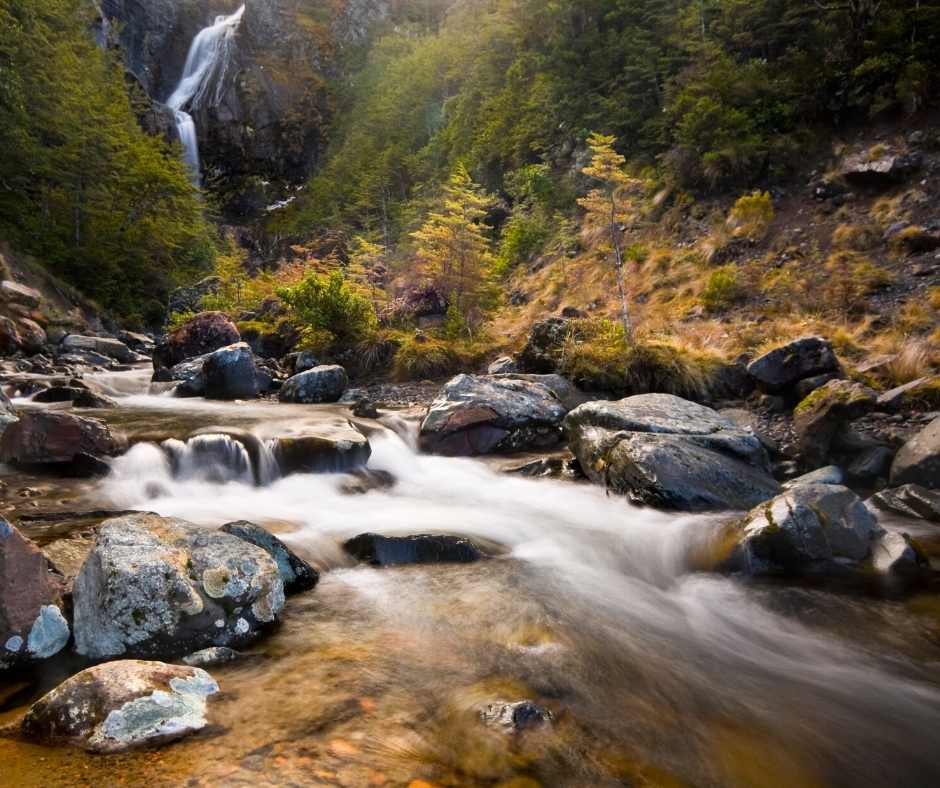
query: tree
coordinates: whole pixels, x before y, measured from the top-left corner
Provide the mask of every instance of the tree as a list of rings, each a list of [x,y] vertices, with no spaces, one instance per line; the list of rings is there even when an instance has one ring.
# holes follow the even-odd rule
[[[335,341],[344,346],[348,346],[366,337],[374,328],[376,321],[375,311],[370,302],[346,281],[341,270],[337,269],[328,275],[310,273],[294,287],[280,289],[277,294],[288,306],[307,332],[325,344]]]
[[[430,213],[421,229],[413,233],[419,270],[441,293],[453,294],[454,306],[470,327],[477,321],[485,294],[484,290],[494,261],[481,223],[492,201],[473,181],[463,164],[458,164],[442,191],[440,210]]]
[[[625,158],[614,150],[615,137],[594,133],[587,140],[592,152],[592,163],[581,171],[599,184],[585,197],[578,200],[579,205],[586,211],[586,222],[588,226],[602,229],[613,258],[621,305],[621,322],[626,338],[633,339],[633,327],[626,292],[621,224],[625,216],[624,198],[637,187],[638,182],[627,175],[624,170]]]

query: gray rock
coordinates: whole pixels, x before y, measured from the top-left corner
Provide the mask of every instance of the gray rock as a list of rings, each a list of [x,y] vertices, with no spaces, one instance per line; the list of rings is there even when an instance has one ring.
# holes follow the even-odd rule
[[[875,570],[883,574],[897,576],[909,576],[918,575],[929,566],[929,560],[906,533],[892,532],[887,533],[873,544],[872,562]]]
[[[933,491],[916,484],[908,484],[895,488],[888,488],[877,493],[869,500],[873,505],[882,510],[907,517],[926,520],[930,522],[940,523],[940,492]]]
[[[177,313],[196,313],[201,311],[202,301],[206,296],[217,294],[221,288],[222,282],[219,276],[209,276],[191,286],[178,288],[170,294],[168,309],[168,316]],[[145,29],[152,31],[154,26]]]
[[[520,371],[516,362],[512,357],[506,356],[502,356],[494,361],[488,366],[487,373],[491,375],[516,373]]]
[[[348,377],[344,368],[337,365],[331,366],[320,366],[295,375],[287,380],[283,385],[279,393],[280,402],[286,402],[313,404],[338,402],[348,385]]]
[[[831,381],[840,379],[840,373],[834,372],[824,374],[819,375],[799,381],[795,386],[795,393],[798,400],[802,401],[812,393]]]
[[[296,354],[294,362],[293,373],[296,375],[319,367],[321,364],[316,355],[311,351],[301,351]]]
[[[483,376],[459,375],[448,382],[430,407],[420,429],[419,443],[423,451],[450,456],[469,456],[544,448],[556,445],[562,439],[561,423],[568,410],[551,388],[542,382],[510,376]]]
[[[550,390],[562,404],[567,411],[572,410],[582,404],[595,400],[596,396],[589,395],[584,392],[568,379],[558,374],[534,374],[508,373],[495,376],[501,378],[520,380],[541,384]]]
[[[222,526],[222,531],[252,544],[264,550],[275,560],[286,592],[292,594],[308,590],[316,586],[319,580],[319,573],[306,562],[295,554],[278,538],[258,525],[245,521],[237,521]]]
[[[932,489],[940,489],[940,416],[917,433],[900,449],[892,464],[890,474],[890,486],[895,487],[907,484],[917,484]]]
[[[117,361],[121,363],[132,363],[138,359],[138,355],[118,339],[70,334],[61,339],[60,346],[66,353],[81,352],[93,352]]]
[[[790,489],[772,500],[753,509],[741,523],[739,542],[732,560],[733,565],[749,574],[813,574],[858,568],[870,555],[874,540],[883,534],[875,518],[854,492],[844,487],[827,484],[805,484]]]
[[[870,483],[887,477],[896,452],[891,447],[881,445],[863,449],[861,453],[852,460],[847,469],[849,477],[859,482]]]
[[[371,447],[367,438],[348,421],[339,419],[329,422],[319,422],[316,426],[316,431],[278,437],[273,443],[273,452],[282,475],[298,473],[345,473],[365,466],[371,455]]]
[[[882,393],[877,397],[876,409],[882,412],[894,413],[900,411],[907,403],[912,401],[916,402],[918,393],[922,389],[940,388],[940,376],[925,376]]]
[[[770,351],[751,362],[748,366],[748,373],[756,379],[762,390],[771,393],[779,392],[804,379],[839,371],[838,361],[830,343],[822,337],[804,337]]]
[[[95,545],[73,584],[75,648],[82,655],[97,659],[118,656],[177,656],[207,647],[245,643],[258,636],[266,626],[275,622],[284,602],[284,586],[276,563],[266,551],[227,533],[206,531],[183,521],[161,518],[152,514],[139,514],[112,519],[99,526]]]
[[[193,653],[182,658],[182,662],[191,667],[205,668],[228,663],[237,660],[241,655],[239,652],[227,647],[211,647]]]
[[[253,353],[247,343],[241,342],[213,351],[205,358],[201,372],[204,383],[205,396],[209,399],[224,400],[244,400],[257,398],[259,394],[257,372]]]
[[[554,718],[551,711],[529,700],[525,700],[512,703],[492,703],[480,710],[480,716],[482,723],[508,734],[516,734],[526,730],[539,728],[551,724]]]
[[[98,665],[76,674],[32,705],[23,719],[22,731],[30,740],[50,744],[68,744],[96,753],[108,754],[167,743],[202,729],[207,723],[207,698],[219,691],[218,684],[202,669],[160,663],[124,660]]]
[[[586,475],[593,481],[630,498],[636,503],[686,511],[736,509],[747,509],[778,494],[780,487],[770,475],[767,455],[760,442],[750,430],[743,429],[711,409],[668,394],[647,394],[627,398],[617,402],[590,402],[572,411],[565,420],[565,430],[570,446]]]
[[[902,182],[916,172],[922,165],[923,161],[920,154],[914,153],[907,154],[887,153],[873,159],[867,152],[847,156],[840,166],[840,176],[852,186],[871,189],[885,189]]]
[[[861,384],[846,380],[832,380],[813,392],[797,406],[794,412],[794,426],[801,456],[805,462],[811,465],[817,465],[828,460],[833,439],[844,425],[871,412],[875,406],[876,392]]]
[[[118,333],[117,338],[135,352],[142,354],[152,354],[155,348],[155,342],[149,335],[128,331],[122,331]]]
[[[368,533],[358,536],[345,542],[343,546],[345,551],[360,561],[376,566],[394,566],[414,564],[441,563],[466,563],[478,561],[486,557],[469,539],[454,536],[425,534],[402,537],[390,537]]]
[[[838,466],[830,465],[792,479],[788,481],[783,485],[785,489],[791,489],[798,486],[809,484],[818,484],[843,485],[845,481],[845,475],[842,469]]]

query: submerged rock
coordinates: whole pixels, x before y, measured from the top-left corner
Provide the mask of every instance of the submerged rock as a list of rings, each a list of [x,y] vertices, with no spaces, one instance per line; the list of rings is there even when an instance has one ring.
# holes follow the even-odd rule
[[[553,722],[554,717],[551,711],[529,700],[524,700],[512,703],[492,703],[480,710],[480,718],[484,724],[509,734],[515,734],[527,730],[540,728]]]
[[[545,383],[508,376],[483,376],[459,375],[447,383],[429,409],[420,429],[419,442],[423,451],[448,456],[467,456],[537,449],[556,445],[562,439],[561,423],[568,410],[551,389]]]
[[[96,659],[125,655],[142,656],[173,656],[209,647],[243,643],[252,640],[277,619],[284,602],[284,587],[277,564],[266,551],[226,532],[210,532],[180,520],[162,518],[152,514],[140,514],[107,520],[98,530],[95,545],[75,581],[73,595],[76,650],[81,654]]]
[[[113,435],[108,426],[97,420],[79,417],[70,414],[47,411],[22,412],[18,421],[8,426],[0,440],[0,460],[20,466],[45,466],[82,476],[89,470],[100,469],[100,457],[115,455],[124,448],[123,442]]]
[[[831,344],[823,337],[804,337],[770,351],[751,362],[748,366],[748,373],[757,380],[762,390],[771,393],[779,392],[804,379],[839,371],[839,364]]]
[[[613,402],[591,402],[576,408],[565,418],[565,429],[571,448],[588,478],[641,504],[686,511],[736,509],[747,509],[776,495],[781,488],[769,473],[768,458],[759,440],[751,431],[738,426],[712,409],[666,394],[644,394]]]
[[[241,655],[239,652],[227,647],[211,647],[183,657],[182,662],[191,667],[197,667],[204,668],[228,663],[237,660]]]
[[[273,444],[273,452],[282,474],[287,475],[295,473],[343,473],[365,466],[371,456],[371,447],[367,438],[348,421],[338,420],[317,425],[315,433],[278,437]]]
[[[376,566],[395,566],[413,564],[442,563],[466,563],[478,561],[486,557],[482,551],[468,539],[445,535],[419,535],[400,537],[390,537],[369,533],[365,533],[348,540],[343,546],[344,550],[358,560]]]
[[[207,698],[219,691],[218,685],[208,673],[198,668],[151,662],[125,660],[102,664],[85,670],[70,678],[32,705],[22,723],[23,733],[32,740],[50,744],[69,744],[96,753],[117,753],[140,747],[164,744],[200,730],[207,724]]]
[[[940,417],[938,417],[907,441],[897,454],[891,467],[890,476],[890,484],[895,487],[907,484],[916,484],[933,489],[940,489]]]
[[[315,587],[319,580],[319,573],[305,561],[297,556],[278,538],[258,525],[245,521],[240,521],[225,524],[220,530],[261,548],[269,554],[276,562],[286,592],[290,594],[304,591]]]
[[[348,385],[348,377],[344,368],[337,365],[330,366],[320,366],[297,374],[285,381],[279,393],[280,402],[315,404],[339,402]]]

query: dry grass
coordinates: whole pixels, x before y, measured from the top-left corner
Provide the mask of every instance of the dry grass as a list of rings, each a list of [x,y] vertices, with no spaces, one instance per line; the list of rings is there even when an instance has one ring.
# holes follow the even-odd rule
[[[877,227],[870,225],[843,223],[837,226],[832,235],[832,245],[836,248],[859,252],[868,251],[878,246],[882,240],[882,233]]]
[[[893,386],[905,384],[932,374],[936,370],[938,358],[937,350],[930,342],[922,341],[909,341],[894,357],[891,361],[882,368],[882,373],[887,382]]]

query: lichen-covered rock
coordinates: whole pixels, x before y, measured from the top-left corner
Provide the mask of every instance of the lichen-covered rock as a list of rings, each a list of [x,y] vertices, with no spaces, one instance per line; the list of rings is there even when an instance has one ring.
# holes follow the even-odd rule
[[[748,371],[764,392],[773,393],[780,392],[804,379],[839,371],[839,364],[831,344],[823,337],[804,337],[772,350],[751,362],[748,366]]]
[[[877,410],[884,412],[894,413],[933,397],[940,391],[940,375],[925,376],[901,385],[880,394],[877,399]]]
[[[70,629],[63,612],[64,580],[51,564],[40,549],[4,519],[0,518],[0,669],[50,657],[62,650],[69,641]]]
[[[739,526],[739,541],[731,562],[734,567],[750,574],[815,574],[857,568],[870,556],[875,540],[883,534],[875,518],[854,492],[845,487],[827,484],[805,484],[793,488],[752,510]]]
[[[282,475],[298,473],[345,473],[365,466],[371,456],[371,447],[367,438],[348,421],[338,419],[334,421],[317,423],[315,432],[308,431],[294,435],[281,436],[274,440],[272,449]]]
[[[511,376],[483,376],[459,375],[448,382],[430,407],[420,429],[419,442],[423,451],[450,456],[469,456],[544,448],[556,445],[562,439],[561,423],[568,410],[551,389],[543,383]]]
[[[154,662],[123,660],[98,665],[78,673],[34,703],[25,716],[22,725],[23,733],[32,740],[50,744],[67,744],[97,753],[117,753],[140,747],[164,744],[200,730],[207,724],[207,699],[219,691],[218,683],[202,669]]]
[[[400,537],[390,537],[369,533],[356,536],[344,543],[343,549],[358,560],[376,566],[394,566],[414,564],[443,563],[471,563],[485,558],[484,553],[470,540],[458,536],[424,534]]]
[[[794,411],[794,425],[800,452],[804,462],[812,466],[823,463],[828,459],[832,442],[838,431],[847,423],[862,417],[874,409],[877,393],[862,384],[847,380],[832,380],[814,391],[801,402]]]
[[[108,520],[99,528],[94,547],[73,584],[75,647],[80,654],[97,659],[123,655],[140,656],[176,656],[211,646],[231,645],[251,641],[276,620],[284,602],[284,587],[277,564],[265,550],[227,533],[208,531],[180,520],[165,519],[152,514],[138,514]]]
[[[188,359],[207,354],[224,347],[240,342],[240,335],[236,326],[227,316],[220,312],[205,312],[195,316],[182,326],[164,337],[154,351],[153,361],[155,370],[173,367]]]
[[[221,530],[260,548],[269,554],[276,562],[286,592],[290,594],[302,592],[315,587],[319,580],[319,573],[305,561],[292,552],[282,541],[262,527],[246,521],[239,521],[223,525]]]
[[[877,493],[870,499],[871,503],[879,509],[906,517],[925,520],[936,523],[940,523],[940,492],[927,489],[917,484],[907,484],[896,488],[888,488]]]
[[[302,372],[291,377],[284,383],[279,393],[280,402],[313,404],[334,403],[340,400],[348,385],[348,377],[344,368],[337,365],[324,365]]]
[[[890,485],[895,487],[907,484],[917,484],[932,489],[940,489],[940,417],[938,417],[907,441],[897,454],[892,464],[890,474]]]
[[[565,431],[571,448],[585,473],[591,480],[640,504],[685,511],[747,509],[776,495],[781,488],[770,475],[768,458],[758,438],[749,430],[738,426],[712,409],[666,394],[645,394],[614,402],[589,402],[575,409],[565,418]]]
[[[253,353],[247,343],[241,342],[214,351],[205,358],[201,372],[204,383],[204,393],[207,398],[221,400],[254,399],[258,397],[259,392],[257,372]]]
[[[74,469],[78,474],[87,464],[85,459],[116,455],[124,448],[124,443],[102,422],[69,414],[47,411],[24,411],[18,420],[7,427],[0,440],[0,460],[22,466],[50,466],[65,470]]]
[[[28,355],[34,355],[42,352],[45,348],[48,341],[48,337],[45,329],[33,320],[22,316],[18,321],[18,329],[22,350]]]

